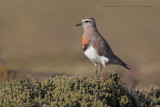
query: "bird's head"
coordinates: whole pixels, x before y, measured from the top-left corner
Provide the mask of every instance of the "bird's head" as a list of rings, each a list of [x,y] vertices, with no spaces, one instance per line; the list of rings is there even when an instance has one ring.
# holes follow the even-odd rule
[[[96,26],[94,18],[90,17],[87,17],[83,19],[82,20],[79,24],[74,25],[77,26],[81,26],[85,29],[89,28],[90,27],[95,27]]]

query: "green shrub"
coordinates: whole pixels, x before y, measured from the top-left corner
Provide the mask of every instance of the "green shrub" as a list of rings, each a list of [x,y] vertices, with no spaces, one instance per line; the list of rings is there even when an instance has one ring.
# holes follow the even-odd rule
[[[135,107],[139,105],[142,106],[152,106],[159,105],[160,103],[160,91],[159,87],[156,87],[147,91],[142,91],[138,90],[134,91],[126,86],[125,84],[120,81],[120,76],[113,72],[109,72],[110,79],[99,78],[93,78],[93,79],[85,77],[76,77],[56,76],[55,78],[47,79],[47,80],[43,82],[38,82],[33,80],[27,79],[29,78],[15,80],[6,82],[2,82],[0,85],[0,107],[10,107],[37,106],[49,106],[53,107],[57,106],[61,107],[80,107],[78,106],[85,107],[109,107],[107,106],[114,107]]]

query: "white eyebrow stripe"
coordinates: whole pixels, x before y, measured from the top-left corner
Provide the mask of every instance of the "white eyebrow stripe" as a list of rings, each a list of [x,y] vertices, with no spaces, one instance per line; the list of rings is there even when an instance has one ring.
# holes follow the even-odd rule
[[[94,20],[86,19],[81,21],[84,21],[82,22],[88,21],[90,21],[94,22]]]

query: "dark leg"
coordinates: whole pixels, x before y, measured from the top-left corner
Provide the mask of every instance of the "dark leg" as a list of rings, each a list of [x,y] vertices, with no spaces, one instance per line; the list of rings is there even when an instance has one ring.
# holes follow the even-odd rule
[[[104,65],[100,64],[100,68],[99,72],[97,72],[96,76],[97,78],[99,74],[103,68],[103,66]]]
[[[99,64],[95,63],[96,71],[96,76],[97,78],[98,69],[98,65]]]

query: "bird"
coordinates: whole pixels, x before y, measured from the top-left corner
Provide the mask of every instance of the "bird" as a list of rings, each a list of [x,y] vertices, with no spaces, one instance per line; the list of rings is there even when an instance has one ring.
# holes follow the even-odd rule
[[[93,62],[96,68],[96,77],[98,77],[98,76],[102,70],[105,65],[115,64],[116,65],[120,65],[128,69],[129,70],[131,70],[131,66],[123,62],[119,57],[115,55],[110,46],[104,38],[99,32],[96,26],[96,23],[93,17],[87,17],[83,19],[82,20],[82,21],[74,26],[82,26],[84,30],[82,37],[82,40],[81,45],[85,55],[88,57],[91,62]]]

